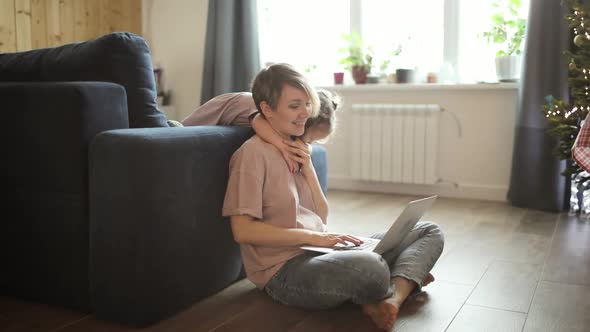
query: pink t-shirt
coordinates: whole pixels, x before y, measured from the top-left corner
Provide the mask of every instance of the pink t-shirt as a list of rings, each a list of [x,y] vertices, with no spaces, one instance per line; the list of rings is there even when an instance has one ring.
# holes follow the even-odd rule
[[[249,117],[258,111],[257,110],[253,99],[251,93],[247,92],[238,92],[236,93],[227,93],[215,97],[199,107],[190,115],[180,122],[185,126],[214,125],[250,126]]]
[[[223,216],[242,215],[248,215],[262,222],[272,225],[285,228],[299,228],[317,231],[326,231],[326,227],[319,216],[315,212],[316,208],[312,198],[311,188],[301,173],[290,173],[279,151],[273,146],[255,135],[244,143],[233,155],[230,162],[230,174],[223,209]],[[247,276],[258,288],[262,289],[273,275],[282,267],[287,260],[304,253],[299,247],[270,247],[246,244],[241,244],[241,253]]]

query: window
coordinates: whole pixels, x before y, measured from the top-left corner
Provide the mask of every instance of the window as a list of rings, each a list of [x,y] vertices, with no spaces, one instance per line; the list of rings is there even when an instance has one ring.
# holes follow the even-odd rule
[[[444,26],[443,16],[444,4],[443,0],[424,0],[418,1],[396,0],[369,0],[361,2],[361,33],[363,41],[374,48],[377,69],[389,53],[399,45],[402,50],[400,56],[395,59],[391,66],[397,67],[410,68],[416,67],[425,72],[432,71],[438,71],[442,63],[443,58]]]
[[[457,70],[461,81],[469,82],[486,81],[492,81],[496,80],[495,66],[495,54],[498,49],[494,46],[489,44],[480,36],[482,32],[487,31],[491,24],[489,19],[495,11],[492,1],[486,0],[480,0],[474,1],[462,0],[459,8],[458,23],[459,24]],[[529,0],[521,0],[521,11],[518,16],[526,19],[528,14]]]
[[[259,35],[261,59],[262,63],[275,62],[288,62],[304,72],[318,85],[332,85],[332,73],[343,69],[337,64],[344,55],[338,51],[345,45],[341,35],[359,31],[366,45],[371,45],[375,53],[373,71],[378,72],[382,63],[398,45],[402,47],[402,53],[391,60],[389,72],[398,67],[418,69],[418,79],[423,80],[428,72],[438,72],[440,77],[456,82],[495,81],[495,48],[487,44],[480,34],[489,27],[494,10],[491,0],[424,0],[418,1],[396,0],[258,0]],[[522,17],[526,18],[529,0],[522,0]]]
[[[318,84],[330,84],[331,80],[326,81],[322,74],[331,75],[338,67],[338,60],[341,56],[338,49],[342,46],[341,35],[349,31],[349,1],[341,0],[258,0],[259,34],[260,51],[262,63],[275,62],[284,62],[292,64]]]

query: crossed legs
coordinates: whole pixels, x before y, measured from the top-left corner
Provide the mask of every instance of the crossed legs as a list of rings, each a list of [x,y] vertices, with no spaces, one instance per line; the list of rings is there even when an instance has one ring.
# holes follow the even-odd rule
[[[274,299],[282,304],[308,309],[323,309],[333,307],[348,301],[361,305],[363,312],[367,314],[379,328],[388,330],[392,328],[396,320],[400,308],[409,295],[420,290],[423,286],[435,280],[429,272],[442,252],[444,239],[437,225],[430,223],[418,223],[416,226],[398,247],[381,255],[369,252],[353,251],[337,252],[321,255],[310,253],[303,254],[288,261],[273,277],[265,287],[266,292]]]

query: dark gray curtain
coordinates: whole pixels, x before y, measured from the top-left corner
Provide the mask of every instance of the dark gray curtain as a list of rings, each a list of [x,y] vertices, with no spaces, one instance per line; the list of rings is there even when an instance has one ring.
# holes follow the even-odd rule
[[[550,94],[559,99],[568,99],[567,74],[567,60],[563,54],[563,50],[570,47],[571,36],[564,16],[567,10],[561,7],[559,0],[533,0],[530,5],[526,42],[523,60],[522,85],[519,101],[519,110],[516,126],[511,176],[508,199],[513,205],[534,209],[552,211],[560,211],[569,208],[569,180],[560,174],[565,168],[565,161],[561,161],[553,155],[552,151],[557,141],[546,133],[546,119],[542,111],[545,96]]]
[[[260,65],[256,0],[210,0],[209,4],[206,37],[204,66],[201,99],[202,103],[222,93],[244,91],[249,91],[251,81],[256,73],[261,69]]]

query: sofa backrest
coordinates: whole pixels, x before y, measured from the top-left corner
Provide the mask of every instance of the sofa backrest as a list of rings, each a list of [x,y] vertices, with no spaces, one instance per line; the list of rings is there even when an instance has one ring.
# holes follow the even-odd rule
[[[32,81],[40,82],[63,81],[100,81],[118,83],[126,89],[130,128],[168,127],[166,115],[157,108],[155,82],[149,47],[143,38],[134,34],[126,32],[114,32],[89,41],[65,45],[60,47],[40,49],[24,52],[0,54],[0,81]]]

